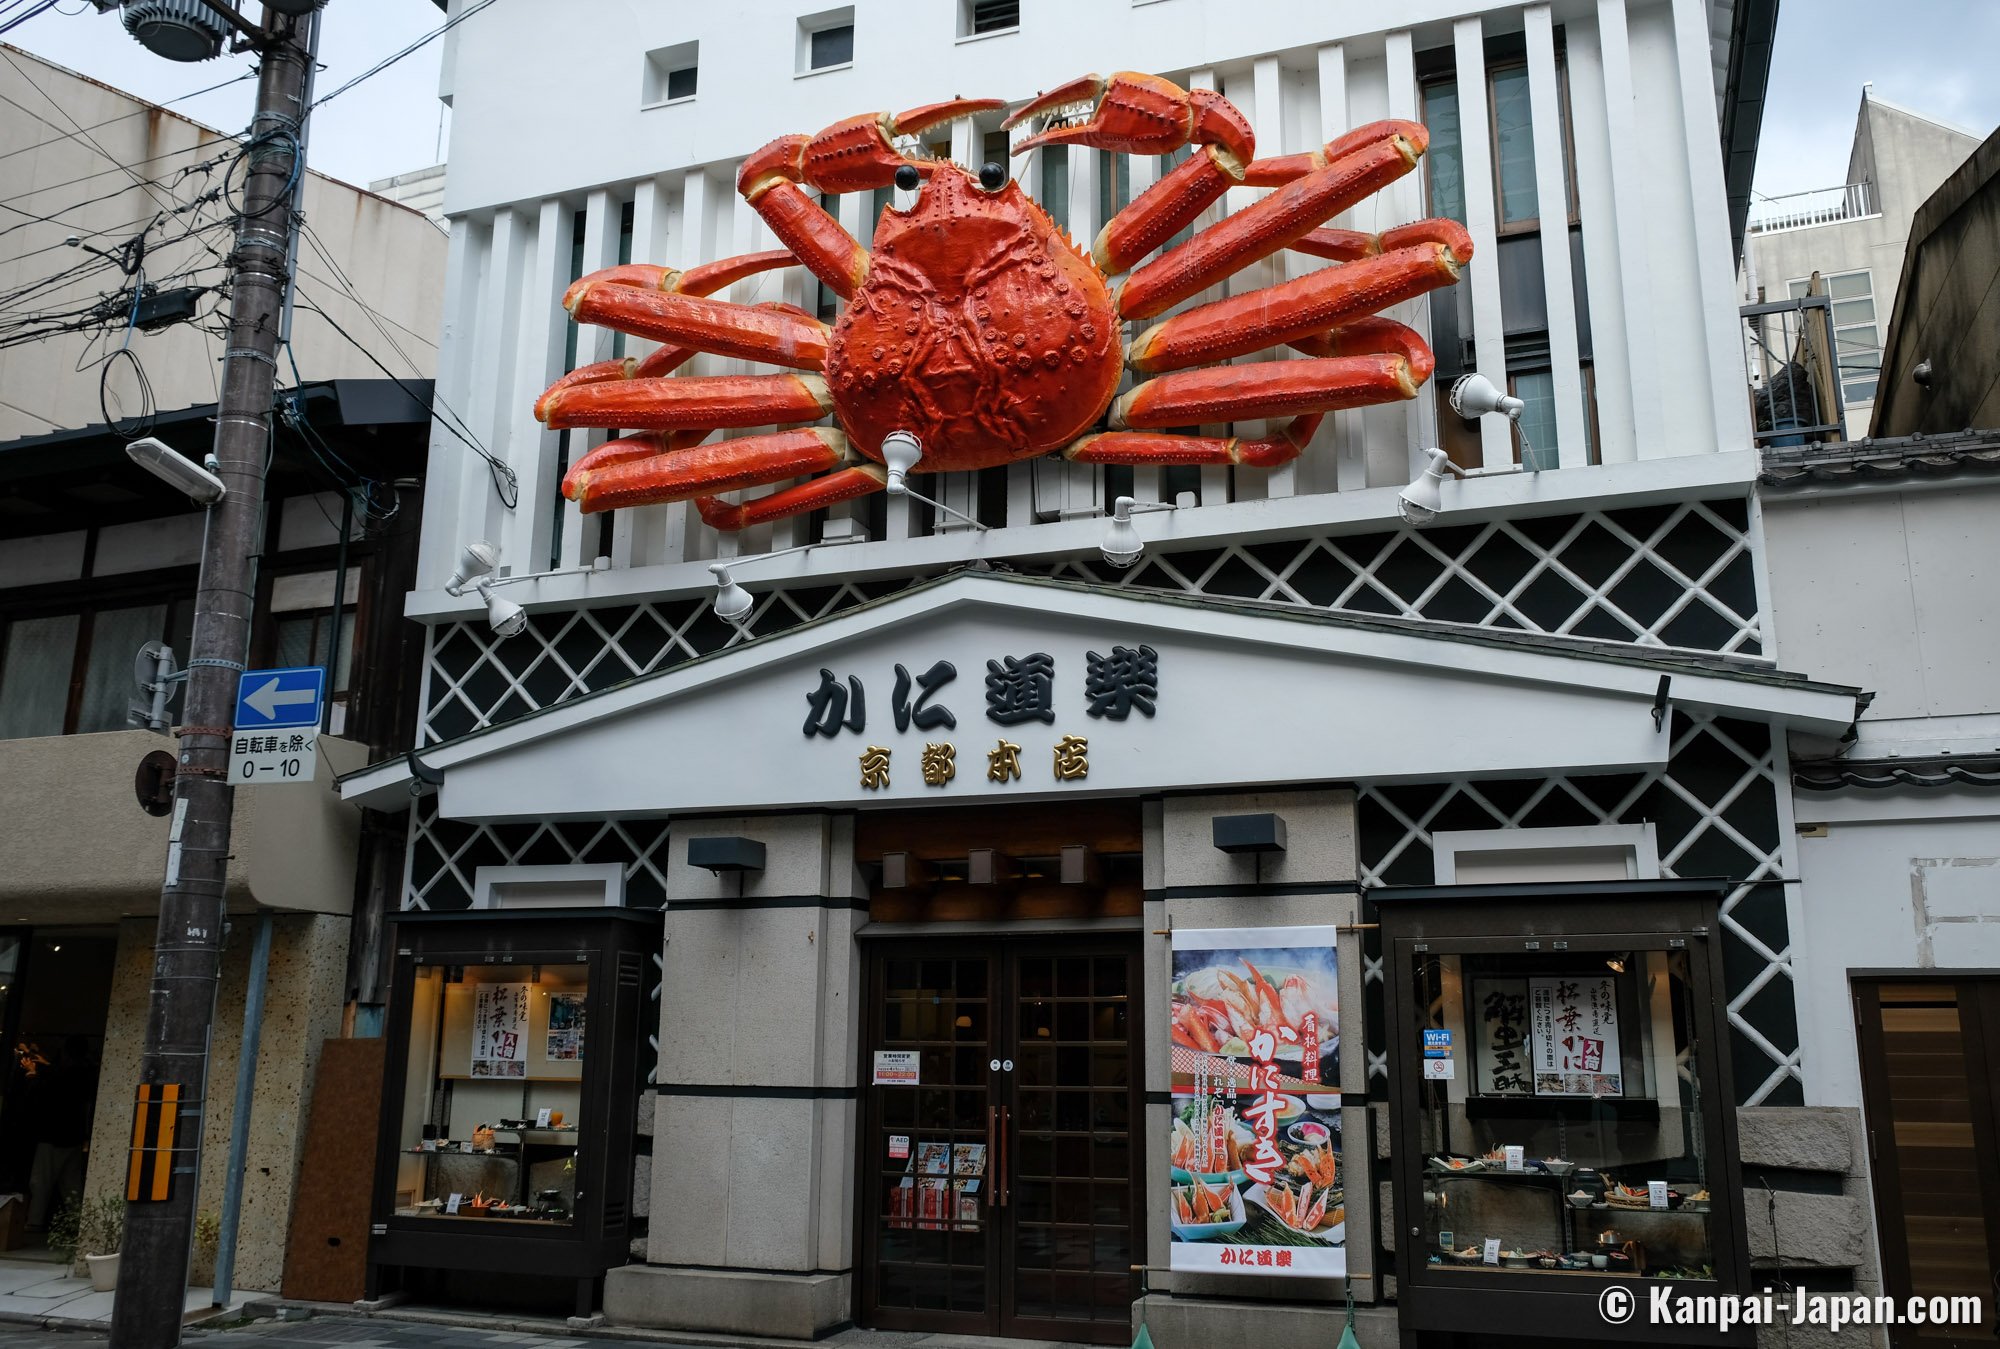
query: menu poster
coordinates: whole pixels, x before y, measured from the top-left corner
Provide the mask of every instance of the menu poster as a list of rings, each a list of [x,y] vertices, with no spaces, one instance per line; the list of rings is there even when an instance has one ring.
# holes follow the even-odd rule
[[[1623,1095],[1615,978],[1609,976],[1564,976],[1530,979],[1530,994],[1535,1095],[1544,1096],[1618,1097]]]
[[[1159,1178],[1168,1208],[1170,1269],[1252,1276],[1342,1277],[1346,1273],[1344,1176],[1341,1165],[1337,928],[1315,927],[1174,930],[1169,1034],[1172,1107],[1168,1174]]]
[[[587,996],[580,992],[553,992],[548,995],[549,1011],[545,1057],[550,1060],[582,1060],[583,1052]]]
[[[1524,979],[1479,979],[1471,980],[1474,1026],[1474,1092],[1481,1095],[1529,1096],[1534,1088],[1530,1074],[1528,981]]]
[[[913,1163],[915,1171],[927,1175],[943,1176],[950,1174],[951,1145],[944,1142],[920,1142],[917,1146],[917,1154]]]
[[[469,1076],[476,1078],[526,1078],[525,1050],[529,1024],[529,985],[525,983],[481,983],[477,985]]]

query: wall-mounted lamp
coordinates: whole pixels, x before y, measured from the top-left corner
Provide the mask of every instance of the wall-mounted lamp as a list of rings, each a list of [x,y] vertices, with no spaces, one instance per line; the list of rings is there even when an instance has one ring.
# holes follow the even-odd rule
[[[588,565],[517,575],[490,575],[498,566],[501,550],[489,541],[481,540],[466,545],[462,550],[455,571],[443,586],[447,594],[460,597],[468,587],[475,589],[487,605],[489,626],[501,639],[517,635],[527,627],[528,615],[522,606],[492,593],[497,587],[565,575],[608,571],[611,564],[609,556],[599,556]]]
[[[1143,553],[1144,543],[1131,521],[1132,514],[1176,510],[1183,504],[1180,498],[1173,502],[1140,502],[1129,496],[1117,497],[1101,546],[1101,553],[1106,563],[1118,569],[1130,569]],[[1181,494],[1190,498],[1192,494]]]
[[[907,486],[907,476],[922,458],[922,443],[912,432],[897,429],[884,437],[881,448],[884,463],[888,471],[884,489],[892,496],[906,496],[923,503],[984,533],[989,527],[950,506],[914,491]]]
[[[1273,812],[1212,817],[1212,842],[1217,849],[1232,854],[1284,853],[1287,847],[1287,830],[1283,817]]]
[[[731,569],[780,556],[861,542],[865,536],[857,534],[842,538],[825,538],[819,542],[792,546],[710,565],[708,569],[714,577],[717,589],[712,604],[715,615],[728,623],[740,625],[754,607],[754,597],[735,580]]]
[[[1453,384],[1448,396],[1451,409],[1463,418],[1471,419],[1497,412],[1504,414],[1510,421],[1518,422],[1525,408],[1524,400],[1504,394],[1483,375],[1474,373],[1462,377]]]
[[[1441,509],[1443,476],[1447,472],[1462,477],[1465,471],[1452,462],[1443,449],[1431,448],[1423,451],[1427,464],[1398,495],[1398,513],[1405,522],[1417,528],[1431,523]]]
[[[688,839],[687,860],[691,867],[706,869],[717,875],[724,872],[762,871],[766,863],[766,847],[763,842],[739,836],[708,836]]]

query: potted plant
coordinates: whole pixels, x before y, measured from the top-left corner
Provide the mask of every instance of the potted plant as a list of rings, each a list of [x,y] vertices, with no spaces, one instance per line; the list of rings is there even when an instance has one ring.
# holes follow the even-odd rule
[[[125,1200],[114,1194],[105,1194],[82,1207],[77,1234],[77,1249],[81,1251],[93,1289],[102,1292],[115,1291],[118,1275],[118,1257],[121,1247]]]

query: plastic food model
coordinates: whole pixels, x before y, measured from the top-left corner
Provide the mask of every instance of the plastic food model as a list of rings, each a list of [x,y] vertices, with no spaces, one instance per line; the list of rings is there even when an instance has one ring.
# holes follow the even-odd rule
[[[737,188],[786,247],[678,270],[640,263],[607,268],[579,279],[563,298],[571,317],[665,344],[647,356],[589,364],[562,377],[535,404],[548,428],[621,428],[627,433],[577,460],[562,488],[586,512],[691,499],[708,525],[727,531],[814,510],[893,485],[882,444],[896,430],[918,439],[917,473],[980,469],[1054,452],[1086,464],[1279,466],[1297,457],[1326,412],[1413,397],[1435,364],[1420,335],[1376,312],[1456,280],[1473,247],[1452,220],[1426,220],[1373,235],[1322,225],[1413,169],[1429,140],[1420,124],[1385,120],[1352,131],[1314,152],[1257,160],[1249,121],[1221,95],[1130,72],[1072,81],[1017,110],[1004,125],[1038,124],[1012,151],[1071,144],[1145,156],[1199,148],[1109,220],[1086,253],[995,163],[975,173],[924,153],[921,135],[1001,102],[958,99],[905,112],[853,116],[814,135],[781,136],[744,161]],[[783,302],[748,305],[707,298],[749,275],[799,264],[848,305],[833,326]],[[1305,276],[1183,310],[1121,343],[1124,322],[1151,319],[1286,248],[1335,263]],[[915,201],[885,208],[867,249],[809,194],[881,190],[895,184]],[[1276,189],[1146,262],[1232,187]],[[698,352],[773,364],[794,373],[671,377]],[[1283,418],[1276,432],[1257,439],[1182,434],[1171,427]],[[1283,345],[1303,358],[1231,366],[1219,362]],[[809,478],[737,505],[717,494]],[[702,445],[718,428],[788,428]],[[1113,401],[1125,369],[1141,381]]]

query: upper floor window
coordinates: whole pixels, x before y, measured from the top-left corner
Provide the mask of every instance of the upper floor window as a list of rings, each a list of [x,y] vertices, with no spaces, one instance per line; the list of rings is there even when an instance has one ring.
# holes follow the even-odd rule
[[[1822,276],[1825,294],[1831,298],[1836,360],[1841,379],[1843,404],[1847,406],[1872,402],[1876,397],[1881,359],[1880,338],[1872,292],[1872,273],[1866,269]],[[1811,278],[1789,281],[1789,293],[1795,300],[1811,294]]]
[[[164,641],[174,649],[177,664],[185,667],[193,624],[193,596],[18,615],[5,621],[0,632],[0,740],[127,729],[130,705],[140,696],[134,673],[135,658],[146,641]]]
[[[960,0],[960,37],[966,37],[1009,31],[1020,27],[1019,0]]]
[[[800,74],[850,65],[854,59],[854,10],[852,5],[801,17],[798,24],[799,34],[797,68]]]
[[[641,104],[648,106],[691,98],[696,95],[698,82],[698,42],[691,41],[646,52]]]

